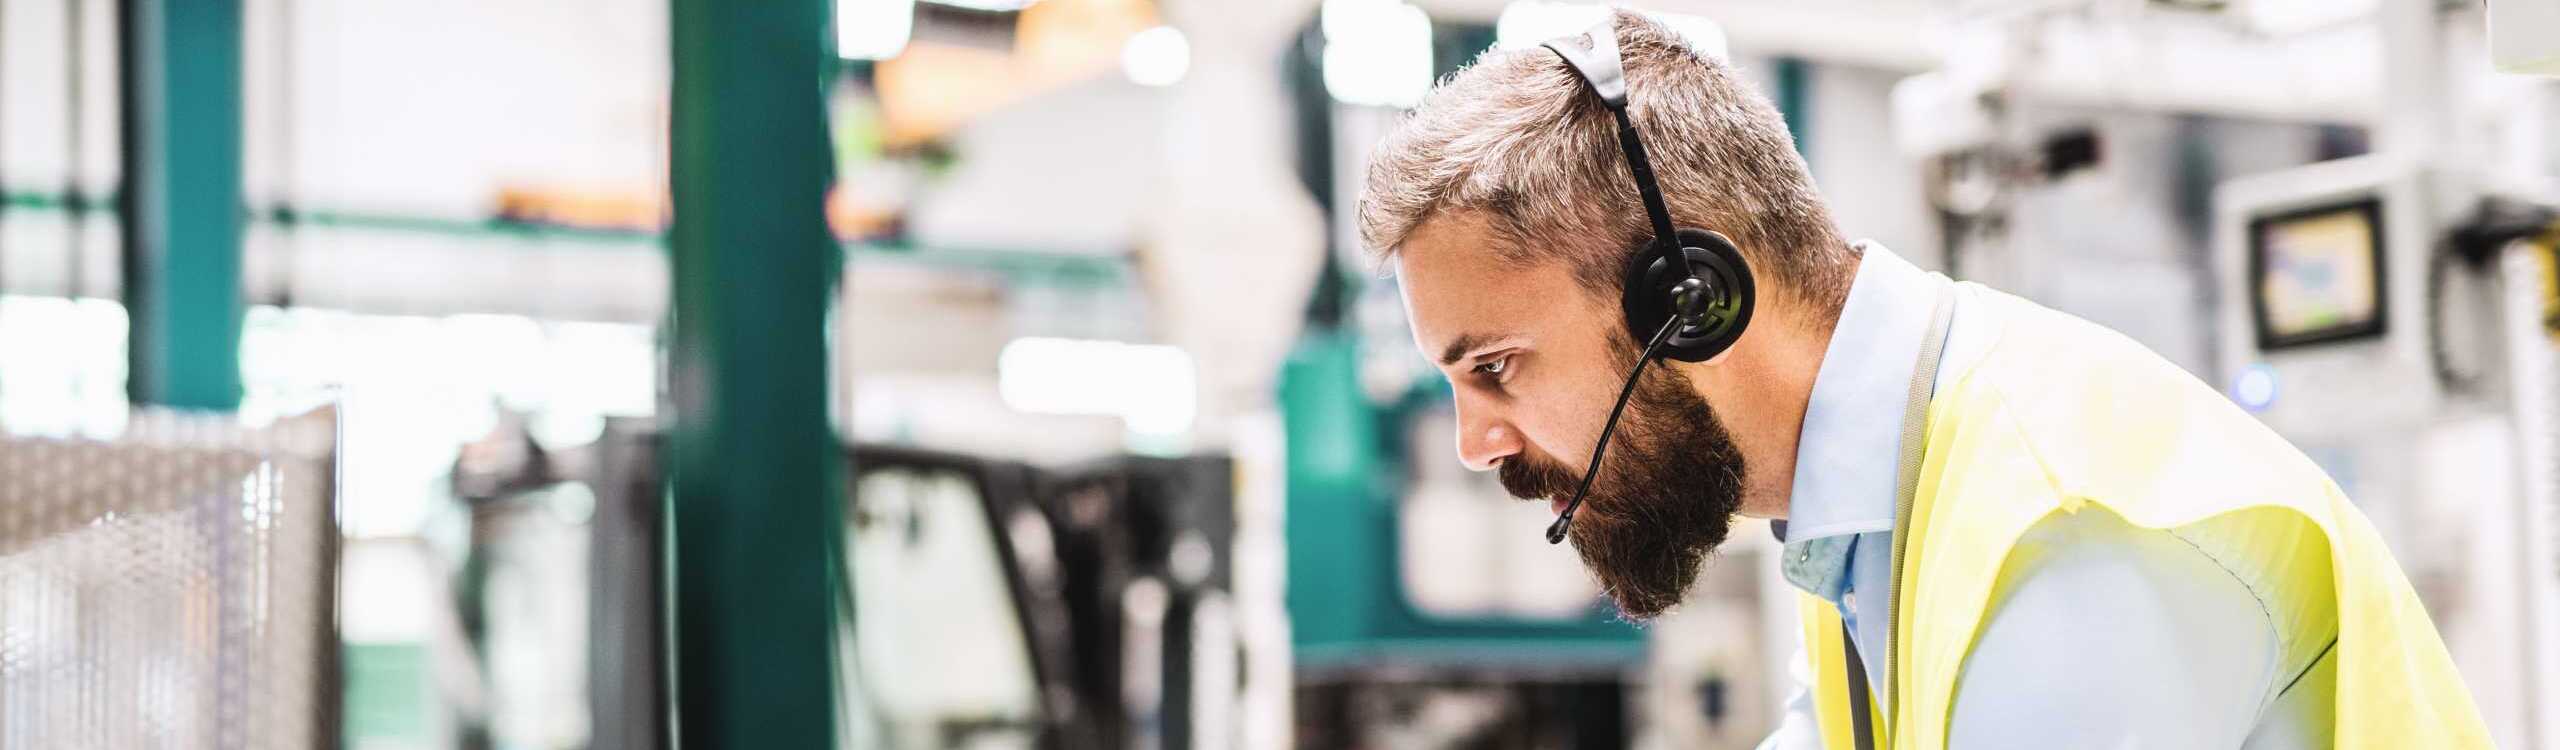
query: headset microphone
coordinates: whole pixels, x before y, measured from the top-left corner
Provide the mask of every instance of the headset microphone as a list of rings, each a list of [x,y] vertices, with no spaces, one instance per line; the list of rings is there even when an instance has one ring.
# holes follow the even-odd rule
[[[1661,343],[1676,326],[1678,320],[1669,320],[1659,329],[1626,379],[1620,394],[1607,419],[1585,473],[1575,494],[1545,533],[1550,544],[1560,543],[1566,536],[1571,521],[1590,488],[1620,416],[1626,406],[1644,368],[1651,364]]]
[[[1654,234],[1631,256],[1625,275],[1622,308],[1629,334],[1645,344],[1606,421],[1578,490],[1546,532],[1549,543],[1559,543],[1566,537],[1572,518],[1589,491],[1617,423],[1645,367],[1659,356],[1689,362],[1705,361],[1728,349],[1740,336],[1751,318],[1755,300],[1754,284],[1743,256],[1728,238],[1710,230],[1675,226],[1628,109],[1627,84],[1612,20],[1606,20],[1587,34],[1588,50],[1560,39],[1542,46],[1556,54],[1592,91],[1614,118],[1622,150]]]

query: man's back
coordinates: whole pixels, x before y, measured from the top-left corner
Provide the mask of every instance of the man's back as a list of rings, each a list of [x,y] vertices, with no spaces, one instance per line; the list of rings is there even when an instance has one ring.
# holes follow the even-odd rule
[[[1928,463],[1910,532],[1907,580],[1921,581],[1901,614],[1931,624],[1903,637],[1902,666],[1962,665],[1942,704],[1922,694],[1913,707],[1948,706],[1948,739],[2087,741],[2126,734],[2088,734],[2108,716],[2145,717],[2153,726],[2123,730],[2180,744],[2322,745],[2332,724],[2347,738],[2480,738],[2478,719],[2422,609],[2369,525],[2308,459],[2193,377],[2121,335],[2011,296],[1967,285],[1998,330],[1987,350],[1932,406]],[[2327,711],[2340,673],[2357,679],[2354,698],[2406,706],[2402,713]],[[2061,734],[2039,738],[2021,733],[2049,723]],[[2020,719],[2042,710],[2061,717],[2053,723]]]

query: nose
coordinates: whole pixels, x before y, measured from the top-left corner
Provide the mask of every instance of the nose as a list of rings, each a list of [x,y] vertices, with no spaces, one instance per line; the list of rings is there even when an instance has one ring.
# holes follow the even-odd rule
[[[1487,471],[1496,468],[1501,460],[1517,455],[1523,450],[1524,442],[1516,428],[1507,422],[1485,413],[1483,409],[1470,409],[1463,401],[1458,408],[1456,444],[1459,459],[1466,468],[1473,471]]]

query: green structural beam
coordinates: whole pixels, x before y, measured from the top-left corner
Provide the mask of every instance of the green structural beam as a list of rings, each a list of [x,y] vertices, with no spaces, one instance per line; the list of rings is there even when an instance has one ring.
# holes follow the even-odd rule
[[[937,271],[1001,277],[1008,286],[1106,292],[1133,292],[1138,285],[1131,255],[1124,252],[1098,252],[1087,249],[925,245],[904,241],[853,240],[839,243],[852,268],[903,266]],[[281,230],[320,229],[389,233],[487,241],[483,246],[497,252],[533,252],[547,247],[574,246],[656,253],[664,251],[663,236],[658,230],[568,226],[503,219],[359,212],[286,206],[252,207],[247,212],[249,227]],[[103,213],[118,197],[73,194],[59,191],[15,191],[0,185],[0,220],[13,212],[83,215]]]
[[[835,745],[835,593],[843,584],[839,484],[842,455],[828,422],[826,318],[841,256],[822,215],[832,168],[820,76],[830,63],[822,45],[829,15],[825,0],[672,0],[672,348],[669,359],[675,420],[671,456],[677,745],[686,748],[826,748]]]
[[[1776,104],[1790,132],[1800,156],[1810,161],[1812,155],[1808,147],[1812,126],[1811,89],[1811,65],[1800,57],[1782,57],[1774,60],[1773,69]]]
[[[130,322],[128,390],[134,402],[198,409],[236,410],[242,394],[238,352],[243,318],[241,271],[242,223],[242,16],[240,0],[122,0],[119,7],[123,152],[128,188],[121,193],[124,296]]]

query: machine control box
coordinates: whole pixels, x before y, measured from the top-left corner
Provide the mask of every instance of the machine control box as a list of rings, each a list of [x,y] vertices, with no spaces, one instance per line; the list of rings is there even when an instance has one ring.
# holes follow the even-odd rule
[[[2445,391],[2436,374],[2428,320],[2428,265],[2444,226],[2472,201],[2460,189],[2471,182],[2441,171],[2383,157],[2369,156],[2323,162],[2224,182],[2216,191],[2213,245],[2222,303],[2219,312],[2223,386],[2278,430],[2331,434],[2344,430],[2383,429],[2423,420],[2438,410]],[[2320,393],[2319,400],[2285,399],[2287,393]]]

